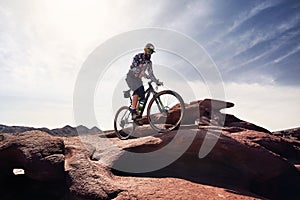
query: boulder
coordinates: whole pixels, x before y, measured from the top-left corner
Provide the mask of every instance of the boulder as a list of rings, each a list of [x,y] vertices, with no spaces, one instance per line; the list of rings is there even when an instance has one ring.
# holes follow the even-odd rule
[[[31,131],[20,134],[4,134],[5,138],[4,140],[0,142],[0,187],[6,192],[0,194],[0,199],[56,199],[64,197],[67,193],[67,188],[65,183],[64,160],[64,143],[62,139],[54,137],[46,133],[39,131]],[[13,172],[17,170],[15,169],[23,170],[24,174],[15,175]]]
[[[0,144],[0,186],[5,192],[0,193],[0,199],[75,199],[111,199],[117,196],[120,191],[119,187],[115,186],[111,172],[105,167],[99,164],[93,163],[90,158],[90,154],[96,149],[89,148],[90,152],[84,146],[78,137],[55,137],[40,131],[31,131],[27,132],[14,134],[5,134],[5,139]],[[13,172],[17,169],[25,174],[16,175]]]
[[[112,199],[116,197],[121,191],[113,179],[113,176],[109,169],[104,166],[100,164],[94,163],[91,159],[91,153],[95,151],[90,145],[84,146],[81,141],[79,137],[67,137],[69,138],[64,138],[66,146],[66,163],[65,168],[67,176],[67,183],[69,190],[69,198],[75,200],[87,199],[91,200],[104,199]],[[91,135],[92,138],[96,135]]]
[[[30,131],[22,134],[14,134],[5,136],[5,140],[1,142],[0,147],[0,173],[4,173],[8,171],[11,173],[14,168],[20,168],[25,170],[25,175],[35,180],[42,181],[55,181],[64,180],[64,145],[63,140],[59,138],[55,138],[46,133],[39,131]]]

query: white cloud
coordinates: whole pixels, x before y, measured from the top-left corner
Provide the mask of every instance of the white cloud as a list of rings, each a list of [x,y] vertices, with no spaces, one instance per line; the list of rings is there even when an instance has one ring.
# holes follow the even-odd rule
[[[228,34],[234,31],[240,26],[248,20],[254,17],[264,10],[271,7],[272,7],[279,3],[278,2],[270,1],[266,1],[262,2],[259,2],[259,3],[255,5],[249,10],[242,12],[234,22],[233,24],[228,30],[226,34]]]
[[[125,1],[98,1],[94,0],[84,1],[28,1],[20,3],[16,1],[1,1],[0,6],[0,93],[3,99],[14,98],[18,98],[18,101],[10,101],[22,107],[11,105],[5,112],[6,117],[0,121],[12,123],[10,119],[7,115],[20,112],[17,107],[21,108],[22,112],[14,123],[22,123],[22,120],[27,123],[29,118],[38,121],[40,115],[41,119],[44,112],[48,112],[54,119],[56,115],[63,116],[61,110],[72,114],[70,110],[63,109],[64,106],[72,106],[72,94],[76,77],[81,65],[92,50],[104,41],[121,32],[142,27],[147,27],[153,25],[150,19],[157,15],[161,10],[162,3],[156,3],[156,8],[149,9],[149,3],[142,3],[139,1],[123,2]],[[50,111],[45,104],[57,102],[55,109]],[[27,100],[28,98],[36,102],[41,101],[44,103],[36,103],[34,109]],[[26,117],[27,113],[30,117],[33,111],[35,113],[32,118]],[[1,105],[9,104],[8,100]],[[39,121],[42,125],[46,121]]]
[[[14,123],[41,126],[59,126],[72,122],[72,94],[77,73],[89,53],[106,40],[122,32],[134,29],[153,26],[157,27],[170,28],[183,32],[188,35],[202,35],[213,50],[214,55],[223,54],[219,58],[225,60],[229,60],[252,47],[273,37],[293,27],[300,20],[296,18],[281,24],[276,30],[268,31],[250,30],[237,38],[229,38],[226,44],[222,42],[216,48],[215,41],[222,41],[224,37],[229,36],[246,22],[259,14],[263,10],[275,5],[276,2],[263,2],[246,11],[241,13],[235,21],[225,21],[228,29],[223,29],[220,34],[213,38],[205,34],[206,28],[216,23],[214,16],[214,9],[211,1],[186,1],[182,2],[166,1],[155,2],[134,0],[130,1],[102,1],[92,0],[84,1],[70,0],[62,1],[58,0],[50,1],[11,1],[1,1],[0,6],[0,96],[4,99],[1,103],[2,114],[0,119],[1,123]],[[261,86],[249,85],[229,85],[226,90],[230,98],[236,103],[239,110],[237,116],[241,116],[259,123],[265,124],[272,129],[296,125],[295,117],[300,117],[291,111],[298,109],[295,104],[299,93],[298,89],[290,88],[265,89]],[[278,107],[283,107],[284,102],[290,102],[283,112],[292,117],[288,123],[281,117],[275,119],[269,114],[267,119],[259,116],[274,112]],[[286,37],[281,42],[275,43],[268,53],[253,57],[244,64],[253,62],[277,50],[290,37]],[[191,89],[196,90],[200,86],[202,93],[195,98],[211,97],[211,93],[207,90],[207,86],[196,83]],[[287,58],[299,49],[295,49],[274,60],[279,62]],[[261,100],[267,105],[263,110],[253,111],[252,105],[259,106]],[[172,81],[174,89],[179,88],[180,93],[186,92]],[[266,95],[270,90],[277,101]],[[279,97],[281,93],[289,92],[286,98]],[[252,99],[261,95],[265,98]],[[238,107],[240,102],[248,102]],[[126,65],[121,67],[127,68],[131,58]],[[267,77],[270,82],[273,77]],[[230,58],[227,54],[235,55]],[[13,97],[19,101],[12,101]],[[244,91],[245,86],[249,92]],[[19,116],[14,121],[14,116]],[[230,62],[224,64],[229,66]],[[107,82],[107,87],[111,86]],[[254,95],[249,97],[249,93]],[[266,103],[267,99],[270,103]]]
[[[284,60],[290,56],[296,53],[300,50],[300,45],[297,46],[293,49],[284,55],[280,57],[275,60],[274,59],[274,63],[278,63],[282,61],[283,60]]]
[[[189,1],[184,4],[179,4],[181,3],[177,4],[180,5],[179,9],[172,12],[170,13],[173,15],[173,19],[166,23],[166,26],[175,29],[187,34],[192,35],[197,35],[205,31],[206,27],[210,26],[209,25],[208,20],[209,22],[209,17],[212,13],[213,11],[212,6],[212,2],[208,1]]]
[[[300,107],[298,106],[300,97],[300,87],[268,86],[256,84],[238,84],[232,83],[225,85],[226,99],[231,102],[235,103],[235,106],[226,112],[231,113],[237,117],[249,122],[259,125],[272,131],[286,129],[299,126],[300,111]]]
[[[250,9],[244,10],[239,13],[238,16],[236,16],[235,20],[231,22],[230,20],[222,19],[224,20],[223,24],[226,21],[226,25],[218,35],[211,39],[212,42],[208,43],[207,46],[214,46],[216,42],[218,43],[222,41],[223,44],[223,42],[225,37],[227,37],[230,35],[246,22],[252,18],[253,18],[259,14],[264,10],[271,7],[275,6],[279,2],[266,1],[265,2],[261,2],[257,3]],[[230,46],[232,46],[232,42],[236,41],[231,39],[231,43],[228,44],[228,41],[226,47],[227,48]],[[245,39],[244,35],[239,39]],[[252,30],[251,28],[250,33],[253,32],[253,28]],[[249,32],[245,34],[249,36]],[[235,36],[234,39],[238,39]],[[236,43],[240,43],[242,41],[240,41]],[[229,11],[224,11],[227,12]]]
[[[237,36],[232,36],[225,45],[224,45],[217,51],[220,53],[224,52],[226,48],[227,49],[231,49],[233,50],[228,52],[233,55],[226,54],[222,63],[225,67],[224,68],[229,71],[244,67],[245,66],[255,62],[263,58],[268,58],[274,53],[281,49],[284,45],[288,44],[292,39],[298,35],[298,32],[293,32],[293,31],[288,34],[282,35],[287,31],[288,31],[297,26],[299,19],[298,15],[294,17],[292,17],[287,21],[283,21],[279,23],[275,26],[271,26],[265,29],[251,29],[247,30],[244,34]],[[261,46],[262,51],[265,48],[263,52],[251,51],[251,49],[257,45],[261,44],[273,40],[266,46]],[[273,60],[264,64],[264,66],[275,63]],[[298,49],[294,49],[295,52],[291,51],[291,54],[296,53]],[[279,58],[275,60],[281,61]]]

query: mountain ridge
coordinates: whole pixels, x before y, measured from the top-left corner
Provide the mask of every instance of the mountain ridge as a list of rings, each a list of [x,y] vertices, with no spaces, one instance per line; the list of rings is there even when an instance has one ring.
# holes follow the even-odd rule
[[[1,124],[0,125],[0,133],[22,133],[28,131],[40,131],[45,132],[51,135],[56,136],[78,136],[78,134],[93,134],[102,132],[99,128],[95,126],[90,129],[85,126],[81,125],[77,126],[78,127],[73,127],[69,125],[65,125],[65,126],[61,128],[57,128],[51,129],[45,127],[39,128],[23,126],[9,126]]]

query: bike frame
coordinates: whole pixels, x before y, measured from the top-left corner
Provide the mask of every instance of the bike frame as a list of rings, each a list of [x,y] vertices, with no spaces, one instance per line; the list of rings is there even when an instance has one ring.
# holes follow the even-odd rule
[[[149,100],[150,94],[154,94],[153,95],[154,98],[157,93],[154,89],[151,83],[153,82],[151,80],[149,83],[148,81],[148,86],[149,86],[147,90],[145,92],[145,100],[144,105],[141,111],[140,115],[142,116],[146,107],[148,100]],[[157,104],[160,111],[161,112],[165,111],[164,110],[163,108],[164,108],[163,104],[159,98],[155,98],[155,100],[154,100]],[[132,99],[130,95],[130,101],[132,105]]]

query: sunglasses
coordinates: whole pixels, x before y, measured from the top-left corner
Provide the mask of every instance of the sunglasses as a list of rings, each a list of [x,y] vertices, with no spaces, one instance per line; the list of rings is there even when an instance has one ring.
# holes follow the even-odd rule
[[[154,52],[154,50],[149,48],[147,48],[147,52],[150,54],[153,54]]]

